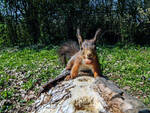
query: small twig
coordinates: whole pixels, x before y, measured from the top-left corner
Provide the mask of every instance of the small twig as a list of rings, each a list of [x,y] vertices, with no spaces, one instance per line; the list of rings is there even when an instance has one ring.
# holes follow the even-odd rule
[[[70,74],[70,71],[68,70],[63,70],[60,75],[58,75],[55,79],[51,79],[41,87],[39,92],[38,95],[39,96],[41,95],[39,94],[46,92],[52,87],[56,85],[56,83],[64,79],[65,79],[66,76]]]

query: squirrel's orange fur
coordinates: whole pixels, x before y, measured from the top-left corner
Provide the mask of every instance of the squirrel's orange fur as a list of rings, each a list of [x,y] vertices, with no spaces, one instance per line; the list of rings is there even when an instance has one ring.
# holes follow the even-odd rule
[[[67,80],[75,78],[78,74],[79,71],[82,70],[88,70],[90,69],[93,73],[95,78],[99,76],[101,76],[102,72],[101,74],[100,66],[97,55],[96,51],[96,47],[95,42],[96,44],[96,39],[100,33],[100,29],[97,30],[95,35],[93,39],[89,40],[86,40],[82,41],[82,37],[81,37],[79,29],[77,29],[77,37],[79,42],[80,48],[80,49],[77,53],[77,48],[73,47],[75,46],[70,46],[72,45],[72,41],[69,45],[69,42],[68,45],[66,44],[63,46],[62,47],[59,52],[60,56],[63,57],[68,54],[70,54],[71,57],[67,64],[66,68],[67,70],[71,70],[70,76],[69,74],[65,79]],[[70,53],[66,53],[68,52],[72,52],[72,54]],[[74,52],[74,56],[73,54]]]

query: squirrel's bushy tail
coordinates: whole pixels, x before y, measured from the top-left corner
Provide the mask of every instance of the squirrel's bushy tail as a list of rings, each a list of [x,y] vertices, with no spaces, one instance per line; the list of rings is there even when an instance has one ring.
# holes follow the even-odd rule
[[[69,41],[67,42],[66,42],[60,46],[59,51],[58,49],[58,54],[60,59],[62,63],[66,65],[67,64],[67,60],[71,58],[73,55],[79,51],[79,47],[77,43],[74,41]]]

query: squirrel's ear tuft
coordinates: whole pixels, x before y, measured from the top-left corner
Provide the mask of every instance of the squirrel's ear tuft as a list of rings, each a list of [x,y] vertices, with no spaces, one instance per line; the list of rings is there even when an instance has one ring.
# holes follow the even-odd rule
[[[77,28],[77,32],[76,36],[77,36],[80,48],[81,50],[82,42],[83,42],[82,38],[80,34],[80,30],[81,29]]]
[[[99,28],[96,32],[94,37],[93,40],[95,43],[96,41],[98,36],[100,35],[101,29]]]

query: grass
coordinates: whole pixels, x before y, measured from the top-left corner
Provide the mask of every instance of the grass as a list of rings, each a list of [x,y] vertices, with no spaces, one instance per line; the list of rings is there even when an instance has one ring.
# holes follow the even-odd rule
[[[56,77],[60,73],[63,68],[60,63],[58,57],[56,53],[57,47],[49,48],[46,47],[41,49],[31,47],[33,48],[26,48],[22,49],[14,48],[8,48],[0,50],[0,103],[1,107],[0,108],[0,112],[8,112],[15,111],[16,109],[24,112],[27,108],[26,106],[30,106],[31,105],[38,90],[41,85],[45,83],[48,79]],[[149,108],[150,106],[150,68],[150,47],[130,46],[125,46],[120,48],[120,46],[116,46],[112,47],[105,46],[103,47],[97,47],[98,54],[100,63],[101,63],[103,69],[103,73],[116,83],[122,88],[131,94],[135,96],[145,103]],[[30,94],[34,96],[31,98],[27,98]]]

